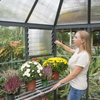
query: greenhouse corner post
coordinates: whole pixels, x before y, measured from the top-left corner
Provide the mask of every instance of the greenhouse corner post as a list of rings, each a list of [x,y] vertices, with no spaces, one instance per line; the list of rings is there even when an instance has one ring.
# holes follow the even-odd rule
[[[87,74],[87,79],[88,87],[86,91],[86,100],[88,100],[88,96],[89,84],[89,68]],[[90,35],[90,28],[89,25],[87,30]]]
[[[29,28],[25,27],[25,61],[27,61],[28,57],[28,29]]]
[[[54,56],[55,58],[57,54],[55,53],[57,53],[56,48],[56,44],[54,44]],[[54,93],[54,100],[57,100],[57,96],[56,93],[57,93],[55,88]],[[56,29],[54,29],[54,40],[53,43],[56,39]]]

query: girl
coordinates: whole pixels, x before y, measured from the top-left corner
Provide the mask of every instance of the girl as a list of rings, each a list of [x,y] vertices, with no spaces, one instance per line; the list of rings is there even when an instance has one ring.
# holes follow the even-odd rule
[[[62,84],[68,82],[70,82],[71,87],[70,92],[68,98],[68,100],[81,100],[81,98],[84,94],[87,88],[87,71],[88,71],[91,60],[91,45],[90,36],[88,32],[84,31],[78,31],[75,35],[74,39],[73,40],[74,46],[77,46],[78,48],[76,50],[72,49],[69,47],[60,42],[60,41],[57,40],[53,43],[60,45],[68,52],[72,53],[73,55],[69,60],[70,73],[68,76],[61,80],[55,85],[50,89],[54,90]]]

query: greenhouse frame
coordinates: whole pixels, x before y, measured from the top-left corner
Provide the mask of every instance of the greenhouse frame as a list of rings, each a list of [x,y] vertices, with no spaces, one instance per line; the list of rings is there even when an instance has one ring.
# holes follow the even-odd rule
[[[24,29],[25,35],[24,33],[25,41],[25,58],[24,60],[6,61],[1,60],[0,63],[0,68],[3,64],[7,64],[11,63],[12,64],[16,62],[18,63],[27,61],[30,58],[40,57],[47,56],[54,56],[54,57],[58,56],[57,53],[57,47],[54,43],[54,42],[57,38],[57,32],[63,33],[64,32],[70,33],[70,44],[72,44],[71,42],[72,38],[71,35],[79,30],[85,30],[90,34],[91,38],[91,46],[93,46],[93,34],[96,34],[93,32],[98,32],[98,43],[100,47],[100,1],[98,0],[0,0],[0,28],[4,26],[5,27],[10,27],[11,29],[15,27],[21,27]],[[92,97],[90,98],[88,93],[89,89],[90,88],[87,88],[86,95],[84,100],[100,99],[100,98],[97,97],[97,98]],[[94,58],[100,58],[99,54],[98,56],[91,56]],[[87,80],[89,84],[89,70],[87,76],[88,80]],[[1,45],[0,50],[4,47],[0,44]],[[56,89],[54,92],[54,95],[56,95]],[[1,35],[2,31],[0,31],[0,36]],[[3,56],[0,56],[0,60],[1,58]],[[1,36],[0,40],[2,38]],[[56,100],[56,99],[57,98],[53,99]],[[98,70],[99,72],[99,67]]]

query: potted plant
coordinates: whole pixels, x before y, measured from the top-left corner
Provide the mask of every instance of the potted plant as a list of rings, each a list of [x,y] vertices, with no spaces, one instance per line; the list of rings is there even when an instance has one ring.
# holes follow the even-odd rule
[[[15,70],[16,69],[10,68],[9,66],[8,69],[5,70],[2,70],[2,73],[0,73],[1,76],[3,77],[5,77],[6,80],[7,80],[8,84],[9,82],[8,82],[9,80],[8,80],[9,78],[13,78],[14,77],[17,78],[18,77],[18,70]],[[17,93],[18,94],[17,92],[20,90],[21,87],[21,85],[19,86],[19,88],[17,89],[17,92],[15,94]],[[11,96],[11,94],[10,95],[6,93],[5,94],[7,94],[8,96]],[[18,82],[22,80],[19,80]],[[15,77],[16,75],[17,77]],[[5,82],[7,84],[6,81]],[[12,82],[11,84],[13,84]],[[18,78],[19,79],[19,78]],[[23,81],[23,80],[22,81]],[[22,83],[23,83],[23,82]],[[13,85],[12,86],[13,86]]]
[[[46,60],[43,64],[43,66],[49,66],[47,65],[51,64],[52,72],[53,70],[52,75],[52,80],[58,80],[59,78],[59,73],[67,69],[68,65],[68,63],[65,59],[57,57],[52,57],[54,58],[50,58]],[[57,75],[57,76],[56,77],[56,75]]]
[[[3,90],[2,89],[4,85],[4,82],[8,80],[3,76],[1,76],[0,79],[0,98],[2,98],[5,94]]]
[[[10,74],[7,78],[6,76],[7,81],[4,82],[4,87],[3,85],[2,91],[7,94],[8,98],[8,100],[14,100],[14,95],[18,90],[21,85],[22,85],[23,81],[19,79],[19,76],[18,78],[17,74],[13,75],[10,76]]]
[[[43,74],[41,78],[43,86],[46,86],[48,81],[51,79],[52,73],[52,69],[50,63],[47,67],[43,67]]]
[[[41,64],[35,61],[28,61],[26,62],[20,67],[18,71],[18,75],[21,80],[24,78],[24,81],[26,86],[26,90],[29,91],[35,90],[36,86],[36,80],[41,78],[42,74],[43,66],[42,68]]]

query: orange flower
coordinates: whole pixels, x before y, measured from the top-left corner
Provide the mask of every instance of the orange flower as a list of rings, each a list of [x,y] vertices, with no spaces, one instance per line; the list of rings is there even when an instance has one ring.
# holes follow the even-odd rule
[[[20,46],[21,42],[17,41],[15,41],[10,45],[15,47],[16,46]]]

